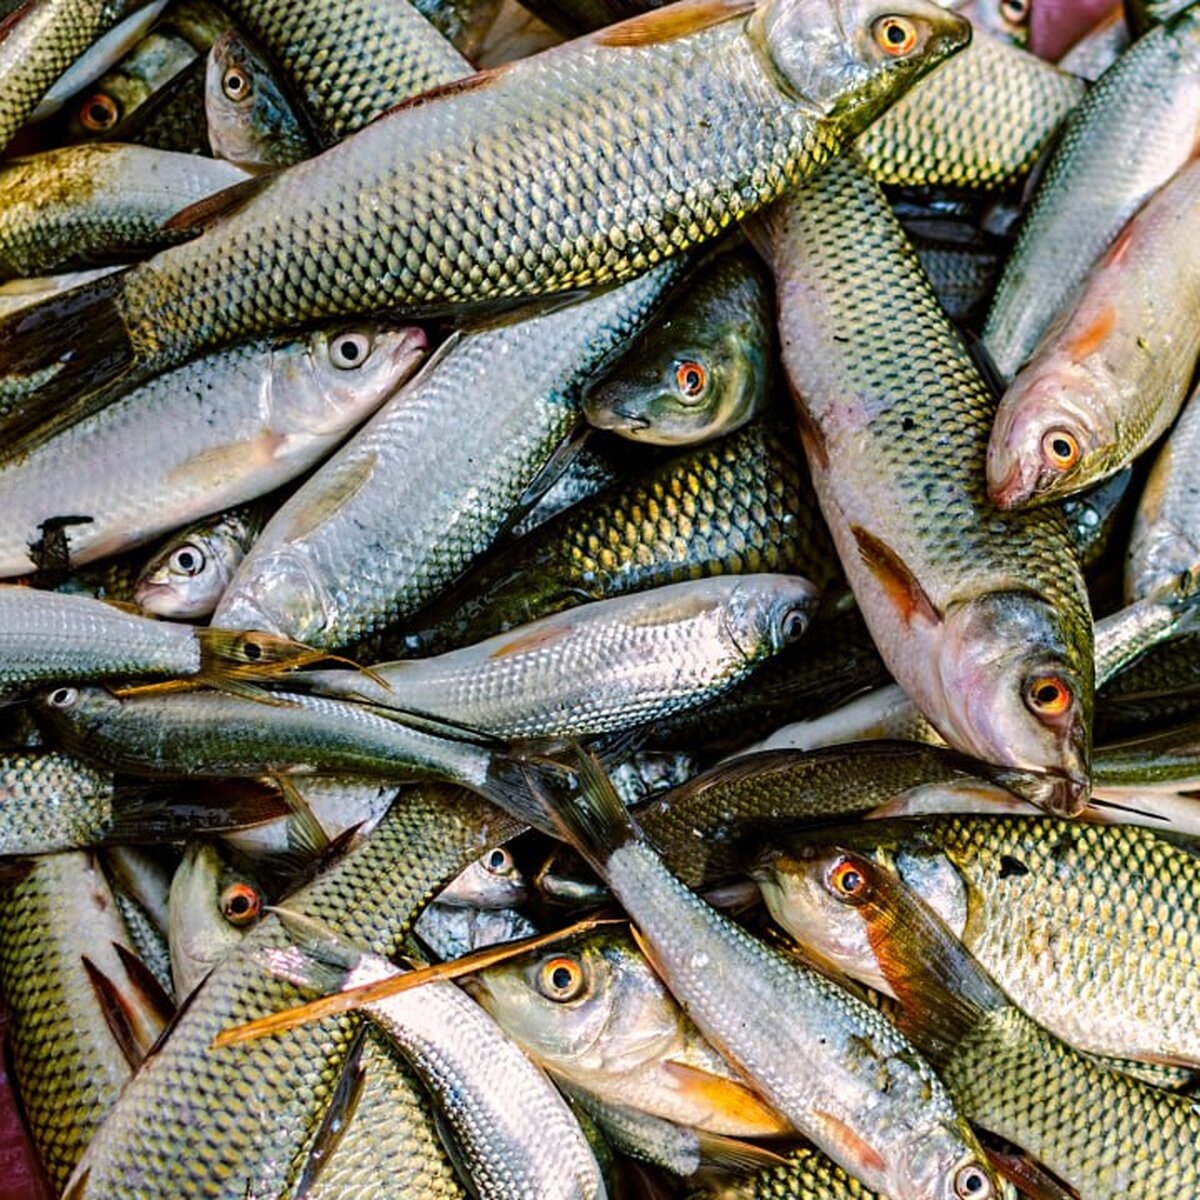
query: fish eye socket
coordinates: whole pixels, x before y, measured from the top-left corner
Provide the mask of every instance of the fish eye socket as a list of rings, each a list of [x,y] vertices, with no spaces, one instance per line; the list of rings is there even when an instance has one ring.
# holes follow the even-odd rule
[[[843,856],[831,865],[826,872],[826,884],[829,891],[839,900],[855,903],[866,898],[870,889],[870,883],[865,870],[851,858]]]
[[[806,632],[808,625],[808,617],[805,610],[798,608],[793,608],[785,611],[780,622],[780,634],[783,641],[789,644],[799,639]]]
[[[1073,698],[1072,690],[1064,680],[1057,676],[1050,675],[1036,677],[1029,681],[1026,692],[1026,704],[1037,717],[1052,718],[1061,716],[1070,708]]]
[[[955,1195],[963,1200],[989,1200],[994,1194],[994,1189],[990,1178],[984,1169],[977,1164],[971,1163],[958,1168],[954,1180]]]
[[[174,551],[169,560],[169,567],[174,573],[183,575],[187,577],[194,577],[204,569],[205,563],[205,556],[199,548],[190,543],[186,543]]]
[[[1042,456],[1050,466],[1062,471],[1068,470],[1078,462],[1080,455],[1079,441],[1070,431],[1059,429],[1048,430],[1042,440]]]
[[[999,9],[1003,18],[1011,24],[1016,25],[1022,25],[1028,20],[1030,9],[1030,0],[1000,0]]]
[[[256,889],[243,881],[228,886],[222,894],[220,900],[221,911],[226,920],[236,926],[243,926],[253,921],[260,915],[262,907],[261,899]]]
[[[86,129],[98,132],[110,129],[117,123],[120,113],[116,103],[109,95],[98,93],[91,97],[82,105],[79,115],[80,122]]]
[[[910,19],[893,15],[880,18],[873,25],[873,36],[878,46],[889,56],[898,58],[908,55],[916,48],[918,38],[917,27]]]
[[[370,338],[364,333],[358,332],[346,332],[336,336],[330,343],[330,361],[335,368],[342,370],[349,370],[359,368],[369,355],[371,348]]]
[[[503,847],[498,847],[491,850],[483,859],[484,868],[492,874],[501,875],[507,874],[512,871],[514,865],[511,853]]]
[[[538,988],[542,995],[551,1000],[562,1003],[568,1002],[576,998],[583,991],[584,979],[582,967],[576,959],[560,956],[549,960],[542,965],[538,974]]]
[[[52,707],[63,709],[70,707],[76,700],[79,692],[75,688],[63,687],[54,690],[48,697],[48,702]]]
[[[235,66],[227,68],[222,78],[222,89],[226,97],[235,102],[243,99],[250,93],[251,87],[249,78],[241,69]]]
[[[706,371],[702,364],[693,360],[685,360],[678,365],[676,371],[676,382],[682,396],[688,399],[698,399],[706,389],[708,378]]]

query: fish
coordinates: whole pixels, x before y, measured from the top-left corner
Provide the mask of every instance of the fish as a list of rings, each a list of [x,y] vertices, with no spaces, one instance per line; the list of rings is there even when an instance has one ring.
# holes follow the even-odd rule
[[[1029,43],[1031,10],[1035,7],[1035,0],[960,0],[948,5],[971,20],[974,27],[1012,45],[1027,49]]]
[[[1077,42],[1057,63],[1059,69],[1091,83],[1096,82],[1131,45],[1130,29],[1119,7],[1110,10],[1108,14]]]
[[[276,629],[305,630],[307,637],[326,646],[354,643],[423,607],[485,551],[554,470],[556,453],[580,423],[577,392],[596,364],[623,344],[654,309],[682,266],[670,261],[621,288],[524,320],[509,321],[449,340],[373,419],[276,512],[235,574],[214,615],[213,624],[230,628],[250,615]]]
[[[175,995],[173,988],[167,934],[167,901],[171,874],[153,849],[126,845],[112,845],[101,850],[100,858],[118,910],[127,930],[134,953],[160,987],[163,995],[171,1004],[164,1005],[164,1019],[173,1015]]]
[[[414,6],[468,61],[476,62],[503,7],[502,0],[417,0]]]
[[[855,910],[871,938],[881,969],[903,1007],[902,1025],[937,1065],[940,1075],[974,1123],[1022,1149],[1079,1195],[1100,1200],[1154,1200],[1194,1186],[1199,1118],[1191,1098],[1168,1092],[1103,1066],[1054,1037],[1019,1008],[932,911],[887,870],[865,857],[846,850],[832,860],[829,889]],[[1140,1130],[1136,1140],[1127,1137],[1131,1127]]]
[[[680,285],[678,297],[667,298],[665,314],[645,328],[615,362],[587,384],[582,395],[583,412],[590,426],[653,445],[680,446],[706,441],[739,428],[765,409],[770,395],[772,361],[775,355],[773,314],[767,280],[760,264],[748,254],[733,251],[720,255]]]
[[[1194,792],[1200,784],[1200,744],[1197,740],[1196,722],[1190,722],[1146,734],[1139,734],[1105,745],[1103,757],[1098,759],[1097,786],[1103,796],[1110,796],[1115,792]]]
[[[514,909],[455,907],[435,900],[423,912],[414,927],[414,937],[440,961],[449,961],[488,947],[537,935],[539,931],[524,914]]]
[[[235,165],[140,146],[101,143],[58,148],[6,162],[0,171],[5,203],[0,212],[0,278],[44,275],[72,265],[128,260],[190,235],[187,228],[173,231],[165,226],[177,212],[248,177]]]
[[[1071,537],[1085,571],[1099,564],[1112,542],[1113,536],[1124,515],[1127,500],[1131,495],[1132,467],[1118,472],[1093,488],[1062,499],[1061,506],[1067,518]]]
[[[215,157],[229,161],[247,171],[256,172],[288,167],[309,157],[315,150],[314,142],[273,77],[269,65],[246,37],[231,27],[212,44],[206,68],[205,110],[210,146]]]
[[[581,738],[614,732],[702,704],[746,676],[759,662],[801,638],[807,629],[816,595],[811,583],[795,575],[744,575],[691,581],[581,606],[444,655],[373,665],[369,677],[353,671],[308,672],[298,684],[315,692],[460,724],[500,739]]]
[[[229,509],[191,524],[174,535],[139,571],[131,598],[138,608],[151,615],[179,620],[193,620],[211,615],[238,565],[268,519],[269,507],[263,503],[251,503]]]
[[[1193,974],[1187,965],[1195,952],[1187,927],[1191,890],[1200,884],[1195,855],[1149,829],[1125,825],[1082,824],[1049,817],[942,816],[910,821],[876,821],[794,835],[776,833],[752,867],[774,921],[847,974],[886,994],[893,994],[856,912],[831,895],[827,881],[848,849],[890,870],[936,912],[1016,1005],[1057,1037],[1092,1054],[1194,1067],[1200,1062],[1200,1023],[1188,992]]]
[[[1076,41],[1106,15],[1121,8],[1120,0],[1030,0],[1029,35],[1030,49],[1036,54],[1051,61],[1059,60]]]
[[[656,12],[609,31],[426,93],[311,159],[221,201],[246,203],[189,243],[0,324],[2,378],[23,381],[40,407],[67,422],[96,406],[108,386],[124,388],[217,345],[351,313],[433,314],[618,283],[709,240],[814,172],[921,76],[967,44],[970,24],[924,0],[766,0],[751,12],[749,0],[692,0],[663,19]],[[48,355],[45,330],[53,308],[54,354]],[[268,40],[247,22],[245,28],[268,53]],[[238,20],[259,1],[232,6]],[[540,163],[536,181],[527,172],[529,157]],[[669,165],[661,147],[678,148]]]
[[[904,1200],[954,1194],[992,1196],[999,1186],[982,1152],[947,1091],[914,1049],[878,1012],[813,971],[763,944],[713,909],[675,878],[643,839],[594,761],[576,758],[564,787],[538,790],[564,837],[589,860],[634,922],[641,947],[696,1026],[755,1087],[759,1094],[801,1133],[867,1186]]]
[[[40,277],[12,279],[0,284],[0,313],[7,314],[37,304],[46,298],[120,270],[121,266],[117,265]]]
[[[1127,0],[1124,6],[1128,22],[1135,37],[1139,37],[1152,28],[1164,22],[1188,6],[1191,0]]]
[[[999,403],[987,452],[988,497],[1002,509],[1039,504],[1083,489],[1111,476],[1150,448],[1171,425],[1188,395],[1200,349],[1200,287],[1192,282],[1200,272],[1200,259],[1192,250],[1200,241],[1200,163],[1185,169],[1146,203],[1088,276],[1077,295],[1012,382]]]
[[[525,877],[517,866],[510,851],[505,846],[495,846],[488,850],[443,888],[435,902],[444,906],[485,909],[502,909],[523,903],[527,898],[527,887]]]
[[[634,1110],[696,1130],[736,1137],[762,1137],[786,1133],[791,1126],[756,1095],[701,1035],[647,961],[628,932],[604,927],[541,951],[487,967],[467,979],[466,988],[517,1044],[551,1075],[602,1104]]]
[[[44,522],[68,516],[66,535],[70,565],[79,566],[141,545],[203,516],[254,499],[298,477],[323,458],[380,405],[418,368],[428,340],[420,327],[364,324],[316,332],[297,340],[264,339],[197,360],[139,388],[20,459],[0,466],[0,575],[20,576],[40,565],[30,550]],[[124,463],[120,488],[113,488],[105,468],[116,461]]]
[[[1061,512],[1049,509],[1007,514],[991,508],[984,489],[984,461],[995,401],[956,330],[947,320],[878,185],[853,161],[844,157],[772,213],[756,233],[769,241],[777,286],[784,364],[794,396],[797,423],[819,501],[859,607],[887,667],[913,702],[951,746],[991,763],[1031,773],[1022,795],[1063,814],[1079,812],[1088,797],[1093,678],[1091,614],[1081,572]],[[910,354],[880,353],[909,343]],[[867,253],[873,269],[861,269]]]
[[[1191,160],[1200,128],[1200,14],[1193,7],[1142,39],[1108,70],[1075,112],[1036,190],[999,283],[983,331],[983,342],[1001,377],[1010,380],[1028,360],[1056,316],[1063,310],[1092,268],[1147,199]]]
[[[286,948],[291,942],[278,917],[269,913],[206,979],[161,1046],[127,1086],[84,1155],[69,1186],[75,1199],[120,1195],[133,1200],[203,1196],[213,1200],[245,1200],[245,1195],[278,1195],[302,1175],[362,1019],[349,1013],[254,1044],[214,1050],[211,1042],[222,1029],[293,1004],[304,994],[263,970],[258,952],[264,947]],[[469,794],[437,785],[409,790],[404,802],[393,806],[372,836],[287,900],[290,911],[313,917],[383,955],[395,954],[429,896],[479,855],[517,830],[514,821]],[[377,1149],[360,1145],[354,1165],[385,1163],[392,1194],[417,1197],[457,1193],[445,1181],[453,1178],[430,1121],[429,1110],[399,1074],[400,1096],[386,1121],[377,1120],[370,1131]],[[389,1112],[380,1097],[368,1111]],[[344,1142],[325,1170],[333,1170]]]
[[[972,228],[932,222],[926,223],[905,222],[905,230],[946,314],[957,323],[971,325],[985,311],[999,274],[1002,258],[999,248]]]

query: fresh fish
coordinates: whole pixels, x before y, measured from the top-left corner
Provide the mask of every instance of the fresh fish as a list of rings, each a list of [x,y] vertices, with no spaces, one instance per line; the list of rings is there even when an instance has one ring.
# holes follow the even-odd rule
[[[222,1030],[298,1002],[304,994],[263,972],[258,955],[263,947],[287,948],[289,940],[277,917],[268,914],[209,976],[177,1021],[168,1038],[131,1081],[85,1154],[73,1181],[76,1197],[236,1200],[281,1194],[302,1175],[359,1022],[354,1015],[339,1016],[250,1045],[213,1049],[213,1040]],[[404,803],[394,805],[372,836],[288,901],[289,910],[316,918],[383,956],[396,953],[428,896],[484,851],[514,833],[516,824],[480,801],[447,787],[410,790]],[[440,1180],[448,1197],[457,1193],[443,1182],[452,1177],[429,1123],[428,1109],[413,1095],[412,1087],[372,1131],[389,1174],[374,1178],[374,1195],[386,1176],[392,1195],[427,1200]]]
[[[493,1019],[450,981],[434,981],[393,996],[363,1004],[360,1010],[398,1045],[433,1096],[455,1148],[457,1160],[475,1194],[499,1200],[603,1200],[608,1194],[594,1155],[571,1110],[546,1076],[507,1038]],[[331,993],[394,977],[403,973],[385,958],[371,953],[312,919],[283,912],[280,920],[296,944],[286,948],[266,947],[260,956],[271,973],[300,987]]]
[[[1072,540],[1085,570],[1095,566],[1107,552],[1116,528],[1121,522],[1132,476],[1132,468],[1119,472],[1089,490],[1064,498],[1061,506],[1067,518]]]
[[[1058,1040],[1019,1009],[938,918],[891,873],[865,857],[845,851],[831,860],[827,889],[855,912],[873,941],[876,960],[904,1009],[902,1024],[932,1058],[948,1088],[976,1124],[1028,1152],[1078,1195],[1094,1200],[1155,1200],[1194,1189],[1200,1169],[1196,1163],[1200,1118],[1192,1099],[1162,1090],[1105,1067]]]
[[[691,0],[684,5],[441,89],[374,122],[316,158],[283,172],[199,238],[57,302],[0,323],[0,372],[23,383],[46,409],[71,400],[70,420],[99,403],[102,385],[127,387],[205,349],[322,318],[375,311],[432,313],[620,282],[715,236],[817,170],[907,88],[968,41],[969,23],[923,0],[788,0]],[[278,9],[255,1],[230,6],[238,21],[257,8]],[[269,54],[259,21],[244,27]]]
[[[415,326],[380,328],[371,324],[314,333],[299,340],[262,340],[200,359],[139,388],[20,459],[0,467],[0,574],[21,575],[38,566],[30,547],[44,522],[68,517],[66,535],[71,565],[79,565],[134,547],[202,516],[253,499],[297,477],[325,456],[416,369],[426,344],[425,334]],[[111,464],[122,463],[121,487],[112,487]]]
[[[1191,159],[1200,129],[1200,9],[1194,5],[1141,40],[1102,77],[1073,116],[1038,187],[1004,271],[984,328],[983,341],[1003,377],[1011,379],[1031,356],[1053,319],[1064,309],[1088,273],[1144,202]]]
[[[612,446],[596,445],[593,439],[585,439],[556,479],[512,528],[508,536],[514,539],[522,537],[573,505],[588,499],[626,474],[621,465],[624,460],[624,453],[618,445],[616,455]]]
[[[372,667],[370,677],[354,671],[311,672],[302,677],[303,685],[323,694],[455,722],[501,739],[587,737],[614,732],[697,706],[744,678],[760,662],[801,637],[807,630],[816,593],[809,582],[797,576],[747,575],[691,581],[575,608],[468,647],[428,659],[401,660]]]
[[[205,107],[209,140],[214,155],[253,172],[289,167],[314,153],[314,143],[272,75],[270,67],[253,45],[239,32],[231,28],[213,43],[207,63]]]
[[[146,613],[178,620],[193,620],[211,615],[237,567],[270,515],[270,508],[261,502],[232,508],[194,523],[171,537],[141,570],[132,593],[132,601]]]
[[[439,960],[448,961],[487,947],[537,935],[538,929],[521,913],[512,909],[490,909],[456,907],[436,901],[429,904],[414,926],[414,934]]]
[[[545,797],[564,836],[589,859],[634,921],[646,954],[698,1028],[790,1123],[865,1184],[902,1200],[958,1194],[992,1196],[998,1186],[977,1143],[950,1097],[914,1049],[877,1011],[806,967],[773,950],[712,909],[673,876],[637,832],[610,786],[594,765],[581,764],[581,777],[572,793]]]
[[[852,161],[843,158],[771,214],[769,232],[780,307],[784,363],[797,400],[797,418],[819,500],[860,608],[884,660],[906,692],[952,746],[995,764],[1037,773],[1021,794],[1058,811],[1075,813],[1086,803],[1093,685],[1091,616],[1082,576],[1060,511],[1004,513],[992,509],[984,491],[984,459],[995,402],[958,335],[943,313],[879,187]]]
[[[101,851],[101,862],[136,956],[158,983],[164,996],[173,1001],[174,995],[167,935],[167,902],[171,878],[170,871],[152,850],[126,845],[113,845]],[[163,1009],[166,1016],[172,1015],[173,1006]]]
[[[513,859],[512,853],[503,845],[491,848],[442,889],[436,898],[437,903],[450,907],[466,907],[484,909],[502,909],[523,903],[527,897],[526,881]]]
[[[947,5],[970,20],[977,31],[982,31],[1000,40],[1022,48],[1028,48],[1031,11],[1037,0],[956,0]]]
[[[667,300],[665,314],[647,327],[613,365],[588,384],[583,393],[583,411],[590,425],[633,440],[659,445],[684,445],[708,440],[742,426],[766,407],[770,392],[772,364],[775,356],[774,324],[769,285],[760,264],[747,252],[730,252],[717,257],[682,284],[677,294]]]
[[[998,277],[1002,256],[998,247],[975,230],[945,225],[931,227],[909,222],[904,225],[922,266],[945,312],[953,321],[970,325],[985,311]]]
[[[1001,399],[987,452],[988,495],[1003,509],[1045,502],[1083,489],[1115,473],[1148,449],[1169,428],[1186,399],[1200,352],[1200,164],[1192,164],[1171,181],[1142,208],[1088,276],[1075,300],[1068,306]]]
[[[414,7],[468,60],[475,63],[502,8],[503,0],[416,0]]]
[[[1098,80],[1129,47],[1131,40],[1129,28],[1118,7],[1109,11],[1108,15],[1083,37],[1061,58],[1057,64],[1060,70],[1092,83]]]
[[[1125,569],[1125,597],[1131,603],[1200,566],[1200,491],[1194,481],[1196,466],[1200,458],[1200,395],[1199,391],[1192,395],[1156,457],[1143,488],[1130,537]]]
[[[174,232],[165,227],[169,218],[196,201],[246,179],[246,173],[233,165],[137,146],[105,143],[64,147],[6,163],[0,170],[0,185],[6,201],[0,211],[0,278],[44,275],[68,265],[126,259],[149,252],[193,233],[185,227]]]
[[[754,870],[773,918],[800,941],[857,979],[886,994],[892,993],[857,914],[830,893],[828,882],[843,850],[851,850],[895,871],[903,883],[930,905],[1022,1011],[1067,1042],[1091,1053],[1196,1067],[1200,1062],[1200,1019],[1189,989],[1195,976],[1191,965],[1200,950],[1187,925],[1200,879],[1200,864],[1192,853],[1143,828],[1034,818],[945,816],[900,822],[878,821],[795,836],[775,834]],[[835,853],[816,847],[817,843],[839,847]]]
[[[158,149],[207,156],[210,152],[204,114],[204,98],[207,57],[200,56],[130,115],[110,136]]]
[[[623,287],[559,310],[453,339],[355,437],[280,508],[244,560],[216,611],[213,624],[229,627],[250,614],[274,628],[304,629],[313,642],[327,646],[348,644],[409,615],[433,598],[488,548],[546,472],[563,440],[579,425],[578,390],[599,361],[618,348],[648,315],[679,271],[679,263],[668,263]]]
[[[1161,791],[1190,793],[1200,788],[1200,746],[1197,739],[1198,729],[1194,721],[1182,725],[1106,744],[1097,764],[1096,787],[1107,797],[1117,790],[1129,793]]]

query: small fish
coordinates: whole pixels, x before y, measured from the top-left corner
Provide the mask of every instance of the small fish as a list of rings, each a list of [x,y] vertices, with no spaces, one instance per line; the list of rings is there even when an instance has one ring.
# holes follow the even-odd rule
[[[648,444],[677,446],[705,441],[739,428],[766,407],[769,396],[774,345],[774,323],[768,282],[760,265],[748,252],[729,252],[702,267],[665,302],[665,314],[644,329],[617,361],[585,387],[582,397],[583,413],[590,425]]]
[[[436,898],[437,903],[450,907],[464,907],[484,909],[502,909],[523,903],[527,897],[526,880],[514,861],[511,851],[502,845],[488,850],[443,889]]]

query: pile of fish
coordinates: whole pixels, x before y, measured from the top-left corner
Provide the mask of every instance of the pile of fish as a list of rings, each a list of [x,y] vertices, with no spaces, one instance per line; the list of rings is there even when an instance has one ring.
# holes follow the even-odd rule
[[[0,986],[6,1053],[0,1084],[0,1198],[118,1200],[594,1200],[653,1196],[698,1200],[1188,1200],[1200,1188],[1200,244],[1200,4],[1168,0],[530,0],[3,0],[0,66]]]

